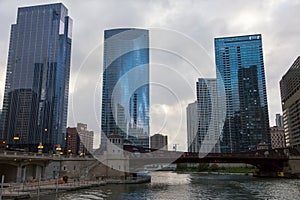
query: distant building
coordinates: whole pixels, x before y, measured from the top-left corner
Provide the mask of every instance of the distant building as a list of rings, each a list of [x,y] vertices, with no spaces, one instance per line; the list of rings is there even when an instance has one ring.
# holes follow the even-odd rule
[[[45,152],[49,152],[49,150],[55,150],[56,146],[64,147],[65,143],[68,101],[72,35],[72,20],[68,15],[68,9],[60,3],[24,7],[18,8],[18,11],[16,23],[11,25],[10,41],[7,65],[4,97],[3,100],[3,115],[0,129],[2,129],[0,138],[5,139],[8,146],[25,149],[31,151],[38,151],[38,147],[42,143]]]
[[[124,139],[122,135],[116,134],[112,134],[108,135],[106,152],[105,152],[107,161],[102,162],[112,169],[124,172],[129,171],[129,161],[127,157],[125,156],[123,148],[124,148]]]
[[[217,73],[217,81],[218,101],[222,102],[220,108],[226,112],[226,116],[220,139],[221,152],[230,153],[251,151],[257,149],[257,145],[261,143],[265,143],[271,147],[270,138],[270,133],[266,87],[262,42],[262,37],[260,33],[253,35],[248,35],[231,37],[215,38],[215,57]],[[220,93],[225,90],[225,95]]]
[[[198,123],[197,137],[200,148],[198,152],[205,153],[220,153],[220,146],[219,139],[220,135],[219,131],[218,114],[218,107],[217,94],[216,79],[206,79],[200,78],[196,84],[197,94],[197,113],[199,122]]]
[[[125,140],[129,140],[134,145],[149,148],[149,139],[150,135],[149,120],[149,57],[149,30],[130,28],[122,28],[118,29],[104,30],[103,82],[101,124],[101,144],[105,149],[108,135],[113,134],[118,134],[123,136]]]
[[[3,135],[2,136],[2,132],[4,130],[1,129],[2,125],[2,109],[0,109],[0,140]]]
[[[300,104],[300,55],[294,62],[290,68],[282,78],[280,82],[281,98],[283,114],[283,118],[286,146],[296,148],[300,150],[300,108],[299,110]]]
[[[6,141],[1,139],[0,137],[0,151],[2,151],[6,149]]]
[[[80,142],[79,134],[78,133],[76,128],[74,126],[73,128],[69,127],[68,127],[66,131],[66,139],[65,137],[66,144],[65,153],[70,154],[79,154]]]
[[[287,147],[286,146],[285,142],[285,138],[284,129],[282,127],[274,126],[270,128],[271,141],[272,149],[283,148]]]
[[[276,114],[275,123],[276,121],[276,126],[280,128],[283,128],[283,116],[279,114]]]
[[[94,133],[93,131],[89,131],[87,127],[87,124],[81,123],[77,123],[77,130],[80,137],[80,150],[79,148],[80,153],[84,153],[84,154],[93,152],[93,147]]]
[[[164,150],[168,150],[168,137],[161,134],[156,134],[150,137],[150,142],[151,148],[155,149]]]
[[[198,119],[197,106],[197,101],[196,101],[193,103],[188,104],[188,105],[186,109],[187,114],[187,142],[188,152],[199,152],[200,148],[200,146],[198,142],[198,135],[197,137],[199,118]]]

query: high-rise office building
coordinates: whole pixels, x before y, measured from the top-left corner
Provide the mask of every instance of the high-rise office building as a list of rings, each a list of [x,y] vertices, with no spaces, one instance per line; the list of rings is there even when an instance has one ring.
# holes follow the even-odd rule
[[[276,114],[275,123],[276,121],[276,126],[280,128],[283,128],[283,116],[279,114]]]
[[[199,152],[200,149],[200,145],[198,141],[198,135],[197,137],[199,120],[197,109],[197,101],[194,102],[189,104],[188,105],[186,109],[187,115],[187,142],[188,152]]]
[[[200,78],[196,84],[197,96],[197,113],[199,122],[198,123],[197,137],[200,148],[198,152],[205,153],[220,153],[220,146],[219,139],[220,135],[219,131],[218,114],[217,88],[216,83],[216,79],[206,79]]]
[[[280,82],[281,97],[283,114],[284,129],[285,135],[286,145],[290,147],[296,148],[300,151],[300,117],[299,119],[300,112],[299,108],[300,104],[300,55],[294,62],[290,68],[287,72],[282,78]]]
[[[256,149],[258,144],[262,142],[270,146],[270,135],[266,89],[265,78],[262,43],[262,37],[259,33],[255,35],[249,35],[233,37],[215,38],[215,56],[217,75],[218,101],[223,102],[218,105],[224,105],[224,111],[226,111],[226,116],[220,140],[221,148],[221,152],[242,152]],[[225,90],[225,96],[219,93]]]
[[[80,147],[79,149],[80,153],[86,154],[88,153],[92,153],[93,149],[94,132],[93,131],[89,131],[87,127],[87,124],[81,123],[77,123],[77,130],[80,136]]]
[[[216,79],[206,79],[200,78],[196,84],[197,101],[188,105],[187,110],[187,134],[188,150],[189,152],[212,153],[220,153],[220,145],[219,140],[220,134],[218,108],[217,94]]]
[[[125,140],[133,145],[145,147],[149,147],[149,31],[141,29],[123,28],[119,29],[104,30],[104,52],[103,75],[102,106],[101,131],[101,145],[106,146],[107,136],[111,134],[118,134],[123,136]]]
[[[2,124],[2,109],[0,109],[0,139],[3,139],[1,138],[2,136],[2,128],[1,130]]]
[[[152,136],[151,135],[150,140],[151,148],[155,149],[164,150],[168,150],[168,137],[161,134],[156,134]]]
[[[71,154],[78,155],[80,152],[80,138],[77,129],[74,127],[68,127],[66,130],[66,136],[65,140],[66,142],[66,146],[65,153],[67,154]]]
[[[22,148],[28,148],[29,150],[36,151],[39,144],[42,142],[45,152],[55,148],[56,145],[64,146],[64,139],[66,130],[69,84],[70,65],[72,33],[72,21],[68,14],[67,8],[62,3],[24,7],[18,9],[17,22],[11,26],[11,30],[5,89],[3,104],[2,138],[7,140],[7,144],[11,147]]]

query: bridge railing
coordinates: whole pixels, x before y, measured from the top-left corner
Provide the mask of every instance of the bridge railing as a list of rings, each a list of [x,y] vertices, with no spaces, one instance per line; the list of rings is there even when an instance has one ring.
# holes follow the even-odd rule
[[[149,158],[200,158],[207,158],[205,157],[214,158],[265,158],[284,159],[288,158],[288,156],[284,154],[279,152],[267,151],[262,151],[247,153],[249,152],[241,153],[205,153],[185,152],[164,151],[156,151],[158,152],[144,153],[134,153],[130,155],[130,158],[144,158],[142,159]]]
[[[47,154],[40,153],[30,152],[26,152],[10,151],[4,151],[0,153],[0,156],[7,157],[46,157],[44,158],[48,157],[52,157],[51,155]]]

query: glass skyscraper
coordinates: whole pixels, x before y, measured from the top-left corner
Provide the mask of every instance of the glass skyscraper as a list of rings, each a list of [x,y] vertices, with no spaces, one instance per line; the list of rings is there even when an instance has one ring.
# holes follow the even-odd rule
[[[125,140],[133,145],[145,147],[149,147],[149,31],[141,29],[123,28],[119,29],[104,30],[104,50],[103,73],[102,107],[101,130],[102,128],[101,141],[101,145],[106,146],[106,136],[113,134],[118,134],[123,136]]]
[[[208,153],[220,153],[220,144],[219,140],[220,136],[220,122],[219,114],[222,110],[218,108],[217,92],[217,88],[216,79],[210,78],[199,78],[196,84],[197,101],[188,105],[187,110],[187,144],[189,152]]]
[[[187,142],[188,152],[199,152],[200,148],[200,145],[198,141],[198,138],[197,133],[198,135],[199,118],[197,108],[197,101],[194,102],[189,104],[188,105],[186,109],[187,121]]]
[[[220,153],[219,140],[220,133],[219,132],[218,113],[217,90],[216,83],[216,79],[207,79],[199,78],[196,84],[197,94],[197,110],[198,120],[197,140],[199,144],[199,150],[196,152],[207,153]]]
[[[72,21],[68,14],[67,8],[61,3],[18,8],[17,23],[11,26],[11,30],[9,50],[3,106],[3,116],[1,137],[6,140],[8,145],[15,148],[27,148],[32,151],[36,151],[40,142],[44,147],[44,151],[48,151],[58,145],[64,146],[64,139],[66,130],[69,84],[70,62],[71,53]]]
[[[255,35],[249,35],[233,37],[215,38],[215,56],[217,75],[217,79],[218,97],[219,105],[226,105],[226,116],[220,140],[221,148],[221,152],[242,152],[256,149],[257,145],[262,142],[267,143],[270,147],[270,138],[269,125],[268,110],[266,90],[262,43],[262,37],[259,33]],[[225,95],[221,95],[221,91],[225,89]]]

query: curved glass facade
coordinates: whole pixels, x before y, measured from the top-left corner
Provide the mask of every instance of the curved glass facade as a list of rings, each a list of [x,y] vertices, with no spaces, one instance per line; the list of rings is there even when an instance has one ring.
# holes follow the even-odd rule
[[[226,105],[226,117],[221,137],[221,152],[240,152],[254,150],[260,142],[265,142],[270,145],[270,138],[269,125],[268,110],[266,90],[264,66],[262,45],[261,34],[256,35],[250,35],[233,37],[219,38],[215,38],[215,55],[217,71],[217,79],[218,97],[219,101],[225,101],[223,105]],[[225,89],[225,97],[220,94],[222,84]]]
[[[220,153],[219,140],[219,130],[218,117],[217,98],[217,94],[216,79],[207,79],[199,78],[196,84],[197,92],[197,111],[199,120],[198,124],[197,137],[197,141],[199,144],[199,148],[197,152],[206,153]]]
[[[102,128],[101,145],[106,145],[106,136],[112,134],[120,134],[131,143],[138,146],[149,147],[149,34],[148,30],[138,29],[117,29],[105,30],[104,35],[104,53],[103,76],[102,105],[101,130]]]
[[[16,148],[27,148],[32,151],[36,151],[40,142],[42,142],[45,152],[54,149],[57,144],[64,146],[64,139],[66,130],[68,99],[71,47],[72,20],[68,16],[68,10],[62,3],[36,6],[18,8],[17,23],[12,25],[11,30],[5,89],[3,105],[2,138],[7,139],[7,144]]]

